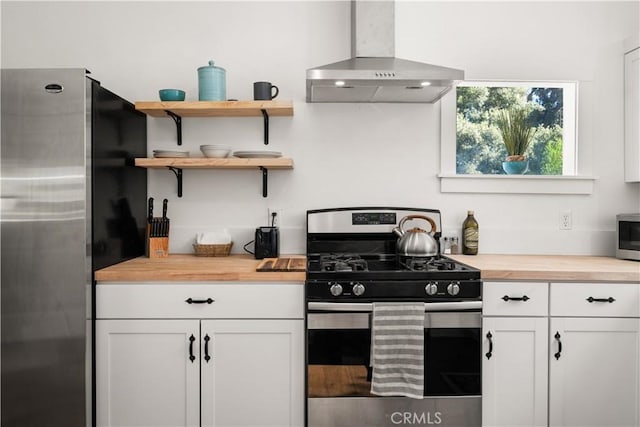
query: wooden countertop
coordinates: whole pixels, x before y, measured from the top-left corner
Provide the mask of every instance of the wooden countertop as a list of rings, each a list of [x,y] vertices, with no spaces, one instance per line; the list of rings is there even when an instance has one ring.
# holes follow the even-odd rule
[[[449,255],[453,259],[480,269],[483,280],[597,281],[624,282],[640,282],[640,262],[620,260],[610,257],[555,255],[516,255],[482,254],[477,256]],[[96,281],[227,281],[304,282],[306,272],[256,272],[259,262],[250,255],[232,255],[228,257],[197,257],[191,254],[177,254],[164,258],[137,258],[99,270],[95,275]],[[302,257],[302,255],[281,255],[291,257]]]
[[[447,255],[451,258],[481,270],[481,276],[483,280],[513,280],[574,281],[611,281],[640,282],[640,262],[625,260],[621,260],[611,257],[559,255],[517,255],[481,254],[476,256],[464,255]]]
[[[98,270],[95,274],[96,281],[208,281],[247,281],[270,282],[274,281],[283,282],[294,281],[302,283],[305,279],[306,272],[256,272],[257,267],[261,260],[257,260],[250,255],[239,254],[226,257],[200,257],[190,254],[178,254],[163,258],[152,258],[140,257]],[[290,257],[300,257],[295,255],[286,255]]]

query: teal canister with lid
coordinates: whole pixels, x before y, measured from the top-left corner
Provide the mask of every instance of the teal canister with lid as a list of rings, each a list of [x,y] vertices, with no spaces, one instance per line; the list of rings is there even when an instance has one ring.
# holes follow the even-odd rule
[[[199,99],[201,101],[222,101],[226,100],[226,72],[223,68],[215,66],[213,60],[209,60],[209,65],[198,68],[198,77]]]

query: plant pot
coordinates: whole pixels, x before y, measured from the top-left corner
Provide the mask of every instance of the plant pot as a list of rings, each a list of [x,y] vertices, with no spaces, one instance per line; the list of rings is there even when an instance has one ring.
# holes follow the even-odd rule
[[[504,171],[508,174],[524,174],[528,169],[528,159],[523,161],[503,161],[502,165]]]

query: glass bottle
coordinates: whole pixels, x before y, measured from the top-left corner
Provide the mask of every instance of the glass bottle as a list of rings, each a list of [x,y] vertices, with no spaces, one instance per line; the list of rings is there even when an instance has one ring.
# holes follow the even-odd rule
[[[452,241],[450,247],[450,252],[453,256],[455,254],[459,254],[459,250],[458,237],[452,237]]]
[[[478,253],[479,235],[479,228],[478,223],[474,216],[474,211],[469,210],[466,218],[463,223],[462,230],[462,253],[466,255],[475,255]]]

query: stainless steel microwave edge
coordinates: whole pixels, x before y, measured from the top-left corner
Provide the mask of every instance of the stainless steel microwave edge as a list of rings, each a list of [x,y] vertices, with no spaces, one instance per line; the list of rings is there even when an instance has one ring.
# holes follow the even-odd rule
[[[618,214],[616,217],[616,258],[640,261],[640,213],[633,213],[629,214]]]

